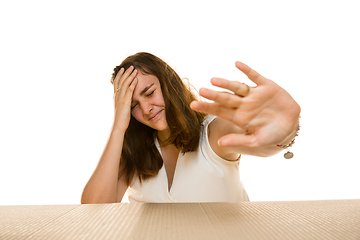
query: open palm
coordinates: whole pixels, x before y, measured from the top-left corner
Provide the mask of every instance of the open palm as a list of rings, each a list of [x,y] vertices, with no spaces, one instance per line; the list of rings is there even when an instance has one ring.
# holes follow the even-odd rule
[[[230,91],[221,92],[203,88],[199,91],[200,95],[214,102],[203,102],[195,101],[190,105],[194,110],[217,116],[232,122],[238,127],[242,129],[242,133],[238,132],[227,135],[221,138],[219,142],[224,146],[244,146],[252,148],[263,147],[279,144],[286,140],[287,137],[293,133],[297,126],[300,112],[299,106],[289,93],[272,81],[262,76],[248,66],[240,62],[236,62],[236,67],[249,77],[248,78],[256,84],[256,87],[249,87],[245,84],[220,78],[212,78],[211,83],[216,86]]]

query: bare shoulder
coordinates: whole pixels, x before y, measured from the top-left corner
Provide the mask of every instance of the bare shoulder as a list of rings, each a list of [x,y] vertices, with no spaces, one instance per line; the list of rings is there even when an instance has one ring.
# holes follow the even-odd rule
[[[209,124],[208,129],[208,135],[209,143],[214,152],[219,156],[227,160],[228,160],[232,161],[237,159],[239,155],[239,154],[235,152],[232,148],[222,147],[221,148],[218,144],[218,140],[222,137],[228,134],[237,133],[244,133],[242,130],[235,125],[229,121],[226,120],[219,117],[217,117]]]

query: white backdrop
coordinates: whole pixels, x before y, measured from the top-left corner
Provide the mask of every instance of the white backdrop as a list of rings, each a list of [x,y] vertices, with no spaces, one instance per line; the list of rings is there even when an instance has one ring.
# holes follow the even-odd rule
[[[275,81],[289,92],[302,107],[302,115],[300,136],[293,150],[296,156],[291,160],[285,160],[281,154],[268,158],[258,158],[243,156],[241,162],[241,177],[252,201],[337,199],[360,198],[360,182],[358,149],[360,132],[358,124],[360,119],[358,111],[359,98],[360,66],[360,0],[309,0],[297,1],[281,0],[197,1],[193,0],[169,1],[44,1],[13,0],[0,2],[1,39],[0,53],[0,205],[27,204],[79,204],[82,190],[95,167],[109,135],[113,117],[113,89],[109,81],[113,68],[129,55],[141,51],[148,51],[164,59],[184,78],[188,78],[195,87],[209,86],[210,77],[222,77],[252,84],[233,66],[236,60],[243,61],[263,75]]]

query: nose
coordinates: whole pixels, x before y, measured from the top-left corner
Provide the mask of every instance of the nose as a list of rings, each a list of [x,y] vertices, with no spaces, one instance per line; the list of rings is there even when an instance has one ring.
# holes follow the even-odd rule
[[[149,103],[146,101],[142,101],[144,102],[140,103],[140,107],[142,111],[143,115],[149,115],[153,109],[153,106]]]

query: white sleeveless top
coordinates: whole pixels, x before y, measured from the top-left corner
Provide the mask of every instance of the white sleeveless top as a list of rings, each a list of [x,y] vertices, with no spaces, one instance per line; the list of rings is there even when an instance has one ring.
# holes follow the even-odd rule
[[[180,152],[178,158],[174,174],[173,181],[170,191],[168,189],[168,183],[166,170],[164,164],[156,176],[144,181],[140,182],[137,176],[135,176],[128,190],[128,194],[129,202],[141,203],[156,202],[229,202],[250,201],[247,194],[240,179],[239,168],[239,160],[235,161],[228,161],[218,156],[211,148],[208,139],[208,125],[216,118],[213,116],[208,116],[204,122],[203,132],[200,138],[199,147],[195,152],[188,152],[184,154]],[[155,142],[160,154],[161,150],[157,140]]]

